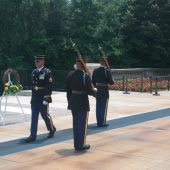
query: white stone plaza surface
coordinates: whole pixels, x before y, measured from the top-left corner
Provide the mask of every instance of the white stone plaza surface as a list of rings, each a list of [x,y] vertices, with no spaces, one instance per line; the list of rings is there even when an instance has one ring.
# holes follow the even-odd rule
[[[91,144],[91,149],[86,152],[75,152],[73,146],[72,123],[72,119],[71,112],[67,110],[67,106],[66,93],[62,92],[53,92],[53,102],[50,106],[50,112],[57,130],[53,139],[47,139],[47,131],[44,123],[40,116],[38,133],[38,137],[36,142],[29,144],[24,144],[23,139],[29,135],[31,110],[30,109],[30,92],[22,92],[27,96],[18,96],[23,107],[28,122],[26,122],[23,115],[19,114],[21,111],[14,96],[10,96],[8,100],[7,113],[3,115],[5,121],[5,125],[0,121],[0,170],[79,170],[101,170],[170,170],[170,92],[166,91],[160,92],[160,96],[154,96],[148,93],[137,93],[123,94],[122,92],[114,91],[110,91],[110,98],[108,112],[108,122],[110,126],[107,128],[96,128],[95,107],[95,98],[90,97],[91,111],[90,110],[87,143]],[[1,108],[4,109],[4,103]]]

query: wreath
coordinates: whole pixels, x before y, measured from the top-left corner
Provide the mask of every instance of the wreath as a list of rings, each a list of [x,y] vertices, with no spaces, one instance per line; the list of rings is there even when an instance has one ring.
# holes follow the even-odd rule
[[[22,85],[20,83],[20,77],[17,71],[13,69],[10,68],[6,70],[3,75],[4,89],[5,94],[15,95],[15,94],[23,89]],[[12,78],[13,78],[14,84],[13,83],[11,79]]]

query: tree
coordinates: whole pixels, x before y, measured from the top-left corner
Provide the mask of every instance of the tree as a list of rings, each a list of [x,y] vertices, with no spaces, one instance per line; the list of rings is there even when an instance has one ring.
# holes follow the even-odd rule
[[[49,5],[48,12],[47,34],[49,41],[47,52],[48,55],[50,60],[49,59],[49,63],[51,66],[52,67],[58,68],[67,69],[70,67],[70,62],[69,60],[70,56],[68,55],[70,50],[68,45],[67,44],[68,38],[68,33],[70,29],[69,14],[69,4],[67,0],[52,0]],[[50,62],[51,61],[53,61],[54,62]]]
[[[13,1],[7,0],[6,1],[0,0],[0,24],[1,22],[0,31],[0,35],[1,39],[0,44],[0,65],[1,69],[5,69],[7,67],[12,66],[16,64],[17,66],[17,64],[13,62],[16,61],[20,62],[20,60],[23,60],[19,56],[18,50],[22,42],[21,40],[20,42],[21,35],[20,31],[21,29],[21,25],[18,18],[19,18],[19,10],[21,2],[21,0],[20,1],[16,0]]]
[[[123,0],[107,1],[101,0],[99,4],[100,4],[100,21],[97,27],[96,31],[95,36],[99,44],[100,43],[102,45],[109,59],[110,63],[114,68],[118,68],[123,67],[122,63],[123,57],[122,55],[121,40],[120,30],[121,24],[119,19],[120,15],[120,7],[124,2]]]
[[[71,25],[71,29],[69,34],[77,44],[77,45],[80,49],[80,53],[81,52],[83,56],[87,56],[89,61],[91,59],[92,59],[95,54],[95,52],[94,52],[97,47],[97,40],[96,40],[94,35],[95,35],[96,30],[99,20],[98,8],[97,3],[96,3],[92,0],[72,0],[71,2],[70,11]]]
[[[166,44],[169,44],[170,38],[170,31],[169,33],[170,28],[169,21],[170,15],[169,10],[170,12],[170,4],[168,0],[129,0],[127,6],[121,16],[122,26],[121,31],[122,31],[124,54],[126,56],[127,66],[130,67],[169,67],[170,61],[170,47]]]
[[[70,37],[76,43],[82,55],[88,57],[89,62],[99,62],[98,42],[101,45],[108,56],[111,66],[115,68],[132,67],[169,67],[170,61],[170,26],[169,22],[170,14],[170,0],[116,0],[112,1],[108,0],[0,0],[0,35],[1,39],[0,44],[0,66],[1,70],[7,69],[7,67],[12,67],[16,69],[32,69],[34,66],[34,56],[38,54],[47,54],[47,65],[53,69],[72,69],[77,55],[71,48]]]

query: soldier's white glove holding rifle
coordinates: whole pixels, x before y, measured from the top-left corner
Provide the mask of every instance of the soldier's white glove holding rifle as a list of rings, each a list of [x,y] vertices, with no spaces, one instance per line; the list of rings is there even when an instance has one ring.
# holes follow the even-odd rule
[[[93,91],[96,93],[92,96],[95,97],[96,97],[97,93],[97,88],[93,88]]]
[[[43,101],[43,105],[47,105],[49,103],[47,101]]]

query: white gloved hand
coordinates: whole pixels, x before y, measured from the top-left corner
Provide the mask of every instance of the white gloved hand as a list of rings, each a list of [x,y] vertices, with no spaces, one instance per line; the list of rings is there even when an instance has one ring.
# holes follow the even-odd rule
[[[97,88],[93,88],[93,93],[94,91],[93,97],[96,97],[97,93]]]
[[[94,88],[94,91],[97,92],[97,88]]]
[[[74,65],[74,69],[76,70],[77,69],[77,65],[75,63]]]
[[[49,102],[43,101],[43,105],[47,105],[48,103]]]

